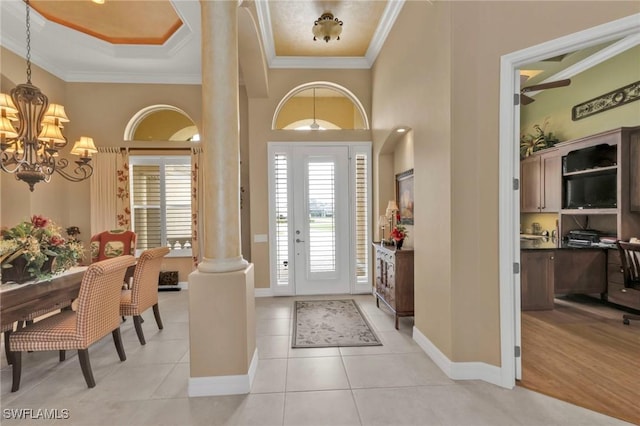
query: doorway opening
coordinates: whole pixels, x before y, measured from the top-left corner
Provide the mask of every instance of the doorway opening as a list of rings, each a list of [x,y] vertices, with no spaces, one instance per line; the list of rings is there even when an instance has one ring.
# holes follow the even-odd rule
[[[519,237],[520,229],[519,150],[516,143],[520,137],[520,108],[514,98],[520,91],[520,82],[519,69],[527,64],[610,41],[633,35],[640,36],[640,30],[636,22],[640,16],[637,14],[503,56],[501,60],[500,117],[500,149],[499,204],[500,298],[501,352],[502,363],[501,370],[501,386],[512,388],[515,384],[515,380],[521,378],[521,369],[520,346],[521,342],[520,287],[520,241]]]

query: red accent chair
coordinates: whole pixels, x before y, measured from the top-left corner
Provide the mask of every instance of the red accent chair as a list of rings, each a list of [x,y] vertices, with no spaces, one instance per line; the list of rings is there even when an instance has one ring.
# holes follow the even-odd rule
[[[91,253],[91,263],[124,255],[131,255],[135,256],[136,240],[137,238],[134,232],[127,230],[112,230],[99,233],[93,236],[90,241]]]

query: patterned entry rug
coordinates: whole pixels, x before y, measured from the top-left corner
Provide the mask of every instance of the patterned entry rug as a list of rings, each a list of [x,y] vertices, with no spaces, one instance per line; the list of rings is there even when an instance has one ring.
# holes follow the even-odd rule
[[[343,300],[329,300],[295,301],[292,348],[342,347],[355,346],[378,346],[382,344],[365,318],[355,300],[351,299]]]

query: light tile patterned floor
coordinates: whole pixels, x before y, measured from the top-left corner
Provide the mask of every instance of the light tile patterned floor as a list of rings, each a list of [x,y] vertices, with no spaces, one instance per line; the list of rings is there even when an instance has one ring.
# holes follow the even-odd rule
[[[355,296],[384,346],[345,348],[290,349],[290,335],[294,298],[256,298],[257,336],[259,363],[251,394],[247,395],[187,398],[187,384],[189,375],[188,290],[160,293],[160,308],[165,328],[158,332],[151,311],[144,314],[146,346],[139,345],[131,319],[121,326],[127,359],[124,363],[119,361],[110,335],[96,344],[89,350],[97,386],[91,390],[87,388],[80,370],[77,355],[69,353],[66,361],[59,364],[56,352],[36,352],[23,355],[23,376],[20,391],[11,394],[11,370],[2,356],[0,405],[3,425],[31,424],[44,425],[52,422],[45,420],[18,421],[7,418],[8,409],[68,409],[69,419],[54,422],[65,425],[392,425],[607,425],[625,424],[616,420],[521,388],[506,390],[480,381],[456,382],[449,379],[422,351],[411,338],[412,318],[401,318],[401,330],[395,331],[391,314],[376,307],[373,296]]]

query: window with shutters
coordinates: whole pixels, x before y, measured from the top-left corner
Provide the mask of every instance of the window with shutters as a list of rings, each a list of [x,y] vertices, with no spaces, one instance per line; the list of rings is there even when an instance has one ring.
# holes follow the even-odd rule
[[[191,171],[190,156],[130,156],[130,191],[132,215],[132,228],[137,235],[137,253],[147,249],[162,246],[169,246],[175,251],[186,256],[190,255],[192,230],[191,213]]]

